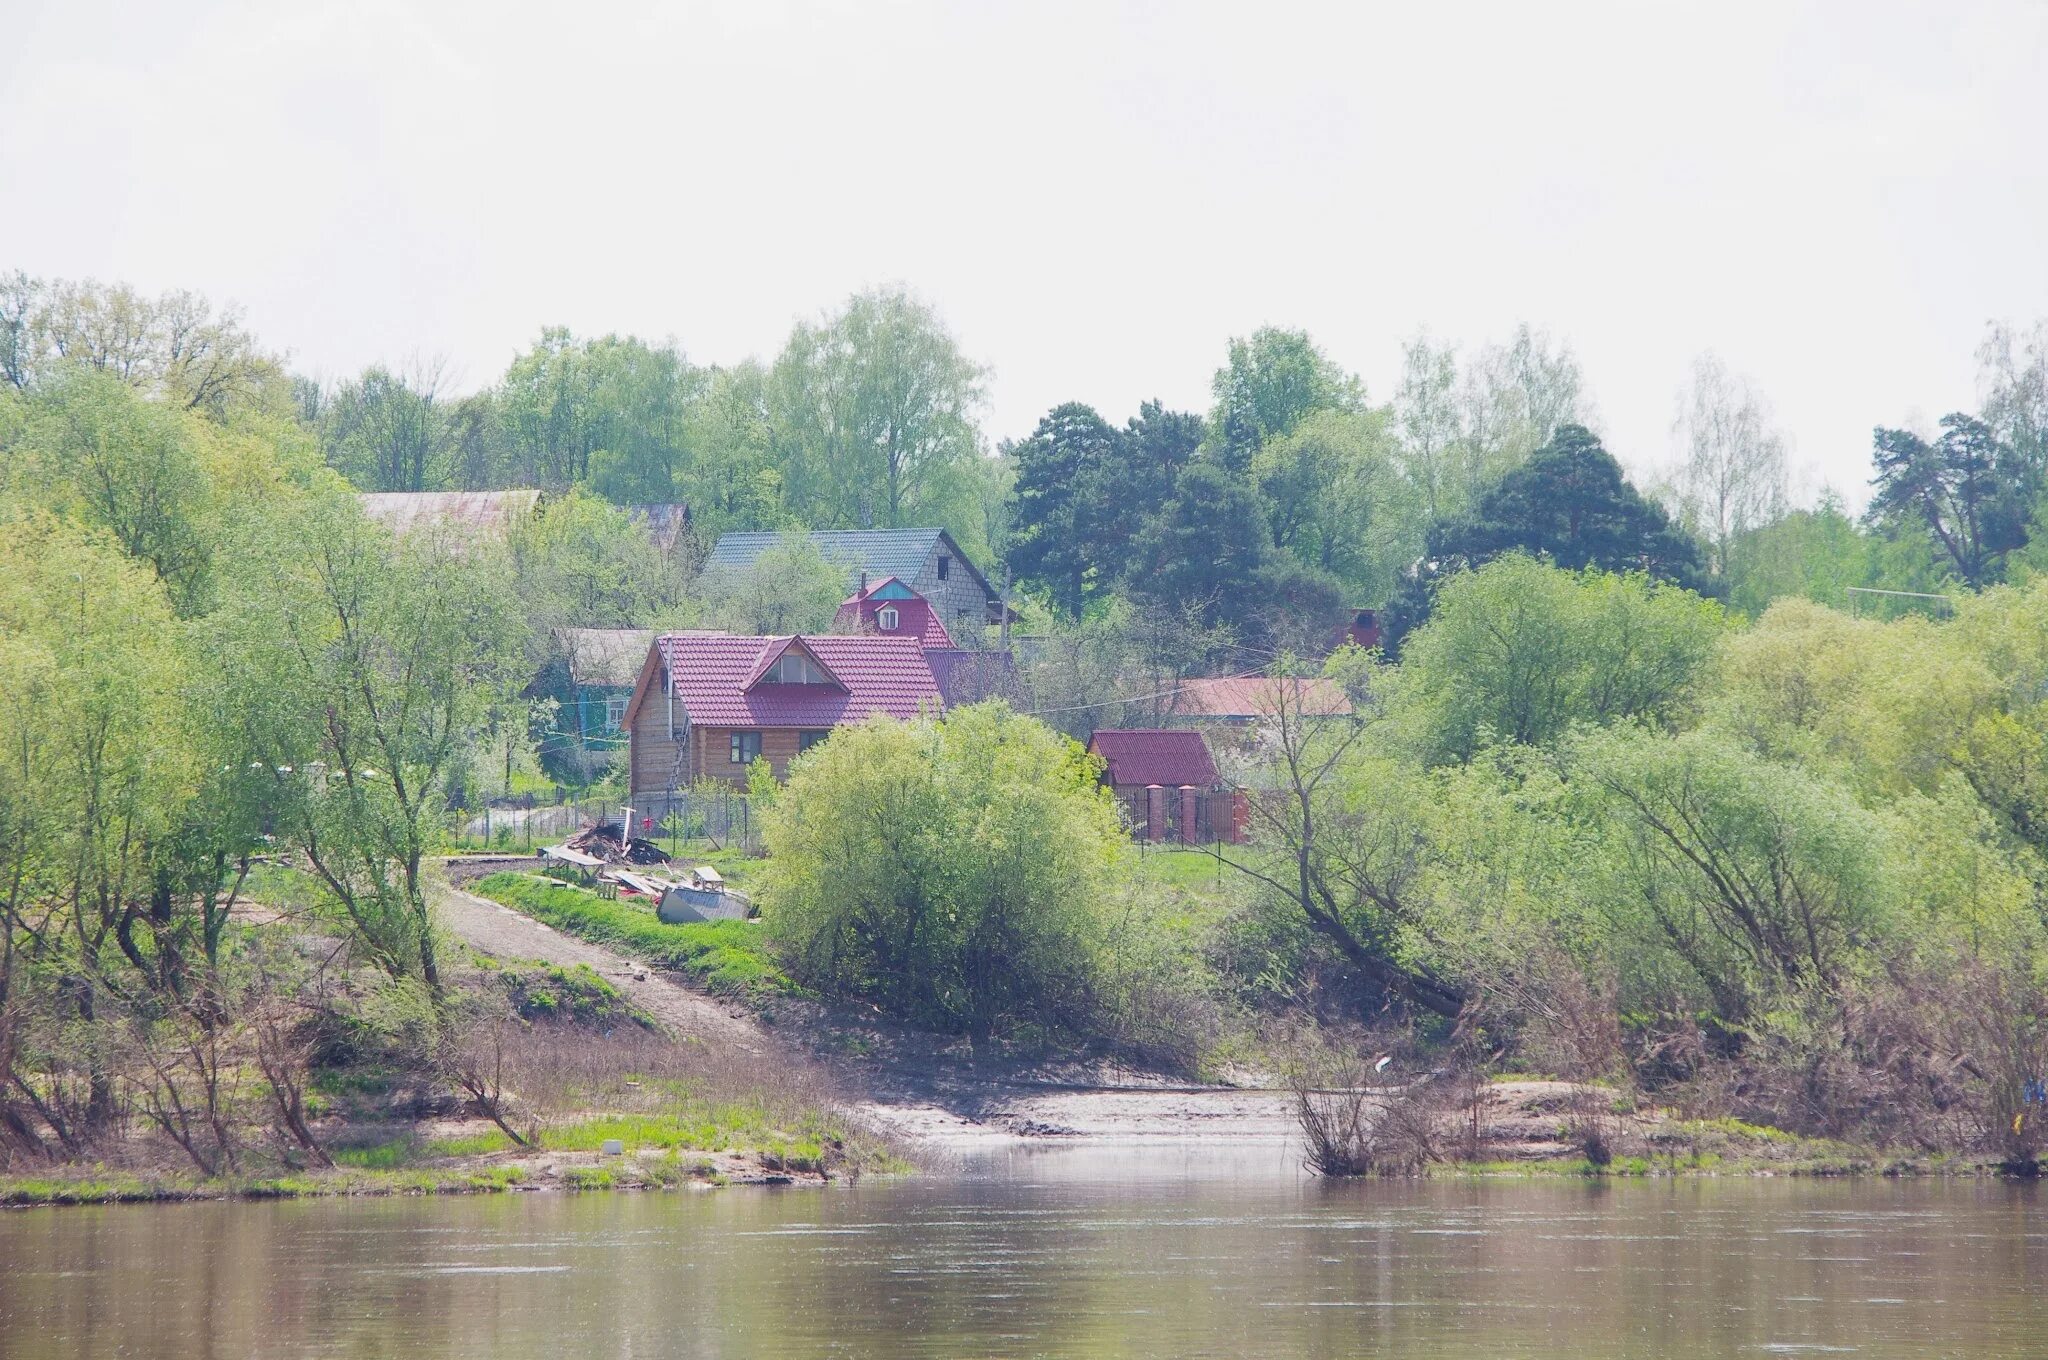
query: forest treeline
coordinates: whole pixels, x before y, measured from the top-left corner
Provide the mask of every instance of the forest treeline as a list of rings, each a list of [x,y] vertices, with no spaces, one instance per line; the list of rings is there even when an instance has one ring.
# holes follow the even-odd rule
[[[1991,326],[1979,351],[1979,403],[1925,430],[1875,429],[1869,509],[1853,517],[1838,489],[1802,505],[1766,397],[1712,355],[1703,355],[1674,401],[1673,450],[1617,450],[1649,483],[1633,485],[1597,439],[1563,433],[1599,427],[1591,392],[1570,347],[1524,325],[1504,342],[1464,349],[1422,336],[1408,343],[1395,389],[1374,394],[1303,332],[1269,327],[1223,345],[1207,411],[1172,411],[1135,393],[1127,420],[1073,402],[1051,409],[1028,437],[993,443],[977,422],[988,368],[966,353],[931,306],[904,290],[872,290],[797,326],[773,359],[698,365],[676,342],[548,329],[492,383],[458,395],[441,363],[411,359],[328,382],[297,374],[228,313],[184,292],[151,298],[125,287],[15,276],[0,282],[0,377],[25,392],[46,372],[81,362],[197,411],[259,410],[296,425],[358,490],[578,489],[609,504],[687,503],[700,547],[724,531],[942,525],[1046,627],[1096,618],[1122,604],[1176,615],[1216,664],[1271,655],[1287,630],[1322,630],[1347,607],[1391,607],[1392,640],[1426,612],[1430,586],[1446,571],[1514,545],[1544,550],[1569,566],[1638,567],[1722,599],[1751,617],[1786,594],[1841,605],[1850,586],[1931,593],[2004,581],[2017,563],[2039,567],[2048,439],[2048,327]],[[1602,542],[1537,542],[1544,515],[1609,520]],[[1541,450],[1557,456],[1515,481]]]
[[[836,733],[763,799],[766,923],[794,977],[977,1040],[1109,1045],[1191,1069],[1248,1053],[1275,1019],[1402,1025],[1477,1062],[1607,1081],[1805,1131],[2032,1160],[2041,1134],[2025,1096],[2048,1065],[2048,586],[2040,578],[2048,333],[1990,335],[1978,411],[1873,438],[1871,511],[1788,507],[1782,449],[1754,392],[1706,364],[1681,409],[1686,461],[1646,490],[1601,446],[1570,354],[1532,331],[1467,357],[1422,344],[1383,406],[1300,333],[1267,330],[1228,346],[1205,414],[1142,406],[1123,426],[1068,404],[1016,445],[991,451],[971,420],[980,373],[914,298],[877,292],[798,330],[772,366],[700,371],[671,347],[550,335],[490,389],[453,403],[386,372],[319,392],[203,299],[16,278],[0,293],[0,1145],[9,1157],[91,1160],[139,1126],[206,1170],[324,1156],[307,1112],[315,1074],[366,1059],[492,1087],[476,998],[456,985],[431,906],[431,858],[450,843],[450,810],[507,788],[551,720],[531,689],[558,627],[705,621],[817,628],[846,583],[796,543],[754,578],[709,584],[634,528],[622,504],[689,499],[697,529],[941,522],[1003,564],[1043,636],[1016,704]],[[1089,761],[1053,734],[1141,719],[1174,677],[1221,665],[1327,679],[1353,696],[1352,719],[1282,710],[1222,760],[1249,795],[1253,840],[1217,890],[1186,894],[1134,861]],[[503,543],[392,536],[362,513],[355,490],[396,485],[545,484],[559,494]],[[1330,609],[1388,607],[1399,649],[1321,657]],[[1863,584],[1942,595],[1897,618],[1851,617],[1842,592]],[[902,836],[865,835],[880,809]]]

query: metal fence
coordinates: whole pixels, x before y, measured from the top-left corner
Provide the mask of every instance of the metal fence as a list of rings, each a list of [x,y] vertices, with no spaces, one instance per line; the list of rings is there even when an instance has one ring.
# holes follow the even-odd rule
[[[758,820],[753,817],[745,791],[729,788],[682,789],[671,795],[639,800],[649,806],[632,806],[632,835],[655,842],[673,854],[693,848],[736,848],[750,854],[761,850]],[[617,823],[628,806],[620,801],[577,798],[566,791],[557,801],[540,794],[500,800],[465,816],[458,825],[458,834],[465,840],[503,849],[529,851],[558,842],[596,823]]]

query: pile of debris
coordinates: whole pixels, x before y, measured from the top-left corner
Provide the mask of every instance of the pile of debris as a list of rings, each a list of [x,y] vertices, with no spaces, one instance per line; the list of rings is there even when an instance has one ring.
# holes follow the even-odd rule
[[[599,822],[565,841],[568,848],[593,857],[605,863],[650,866],[668,864],[668,857],[654,843],[637,837],[628,838],[621,824],[616,822]]]

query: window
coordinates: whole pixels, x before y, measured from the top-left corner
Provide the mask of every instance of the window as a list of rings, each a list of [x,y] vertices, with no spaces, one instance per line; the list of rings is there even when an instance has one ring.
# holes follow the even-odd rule
[[[730,764],[744,765],[760,758],[762,745],[762,733],[758,731],[733,731],[730,737]]]
[[[623,725],[627,705],[629,701],[629,696],[620,695],[606,697],[605,708],[604,732],[618,732]]]
[[[899,617],[897,609],[893,606],[883,606],[877,613],[877,621],[880,631],[893,631],[897,628]]]
[[[806,655],[792,651],[781,656],[769,669],[764,678],[766,682],[796,684],[830,684],[831,680],[821,667]]]
[[[797,750],[800,755],[826,740],[831,734],[829,729],[822,730],[804,730],[799,733]]]
[[[937,580],[944,581],[949,579],[950,559],[946,554],[940,554],[937,559]]]

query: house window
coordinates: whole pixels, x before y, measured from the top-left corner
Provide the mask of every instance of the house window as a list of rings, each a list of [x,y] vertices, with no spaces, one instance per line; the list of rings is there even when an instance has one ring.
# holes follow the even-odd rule
[[[885,606],[877,611],[877,621],[880,631],[894,631],[897,627],[899,618],[897,609],[893,606]]]
[[[619,731],[623,727],[626,709],[630,696],[619,695],[606,697],[605,704],[604,732],[611,733]]]
[[[733,731],[730,736],[730,763],[737,765],[745,765],[760,758],[762,746],[762,733],[758,731]]]
[[[764,678],[767,682],[795,684],[831,684],[830,677],[809,657],[797,652],[790,652],[780,657],[772,665]]]
[[[950,560],[949,556],[942,554],[937,557],[937,580],[944,581],[949,578]]]
[[[800,755],[826,740],[831,735],[829,728],[819,730],[804,730],[799,733],[797,750]]]

